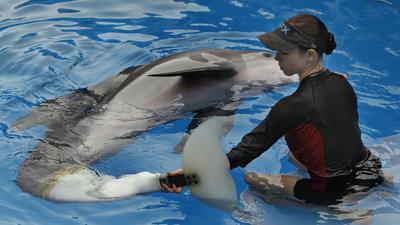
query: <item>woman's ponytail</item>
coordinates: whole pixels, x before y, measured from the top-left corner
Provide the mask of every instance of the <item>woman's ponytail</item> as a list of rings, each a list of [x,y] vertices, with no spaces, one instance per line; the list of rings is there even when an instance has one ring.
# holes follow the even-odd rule
[[[336,47],[336,42],[334,36],[331,32],[328,32],[328,36],[325,44],[326,48],[325,46],[325,51],[324,53],[328,55],[331,54]]]

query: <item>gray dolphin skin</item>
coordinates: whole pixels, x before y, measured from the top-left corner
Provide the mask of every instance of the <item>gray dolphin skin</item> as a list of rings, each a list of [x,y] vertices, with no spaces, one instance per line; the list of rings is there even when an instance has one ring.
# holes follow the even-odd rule
[[[273,86],[296,82],[299,78],[285,76],[281,71],[278,64],[269,52],[245,51],[237,51],[217,49],[206,49],[194,51],[184,52],[168,56],[147,64],[128,68],[95,86],[77,90],[71,94],[47,101],[32,110],[30,114],[17,120],[13,126],[13,130],[22,130],[37,124],[45,125],[48,129],[46,138],[41,140],[21,166],[18,172],[16,182],[22,190],[38,197],[48,199],[49,191],[62,176],[75,173],[115,153],[134,141],[134,137],[151,128],[183,117],[184,112],[200,112],[215,109],[221,110],[228,105],[234,111],[236,103],[245,97],[254,95]]]

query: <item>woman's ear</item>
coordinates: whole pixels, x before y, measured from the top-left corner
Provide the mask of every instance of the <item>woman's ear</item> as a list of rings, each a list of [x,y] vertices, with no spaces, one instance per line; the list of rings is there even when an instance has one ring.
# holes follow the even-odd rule
[[[318,61],[318,53],[313,49],[308,49],[305,53],[306,61],[310,63],[312,63],[316,61]]]

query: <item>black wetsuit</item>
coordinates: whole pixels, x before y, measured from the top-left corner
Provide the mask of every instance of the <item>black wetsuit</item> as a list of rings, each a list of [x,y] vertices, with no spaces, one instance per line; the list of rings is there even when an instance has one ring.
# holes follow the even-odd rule
[[[279,139],[284,136],[290,150],[297,160],[301,162],[307,169],[311,178],[310,184],[312,189],[321,192],[328,191],[331,178],[345,177],[354,173],[354,168],[358,163],[366,161],[370,154],[369,150],[364,147],[358,123],[357,99],[353,88],[344,76],[326,70],[318,74],[303,79],[294,93],[282,99],[274,105],[265,119],[254,129],[243,137],[240,143],[227,154],[232,169],[238,166],[244,167],[250,162],[268,149]]]

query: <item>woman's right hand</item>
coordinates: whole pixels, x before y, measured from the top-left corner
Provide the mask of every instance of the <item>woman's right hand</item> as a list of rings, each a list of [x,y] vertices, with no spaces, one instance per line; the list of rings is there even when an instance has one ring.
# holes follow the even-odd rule
[[[163,183],[162,184],[161,190],[165,192],[181,193],[183,188],[181,187],[176,187],[176,186],[174,183],[172,187],[169,187],[167,184]],[[169,176],[182,175],[183,173],[183,169],[181,168],[173,172],[168,172],[167,175]]]

